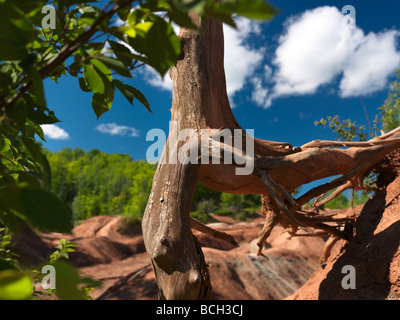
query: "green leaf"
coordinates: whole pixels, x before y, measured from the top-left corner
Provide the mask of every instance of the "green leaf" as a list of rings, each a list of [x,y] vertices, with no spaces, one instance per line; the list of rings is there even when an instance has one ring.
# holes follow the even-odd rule
[[[94,93],[91,103],[98,120],[101,115],[110,110],[114,97],[114,89],[110,86],[107,91],[107,94],[104,94]]]
[[[24,17],[20,17],[16,12],[15,7],[10,1],[6,2],[0,2],[0,60],[23,60],[27,57],[28,53],[26,46],[30,40],[31,26],[29,22]],[[14,19],[18,17],[18,20]]]
[[[103,79],[101,76],[95,68],[88,65],[86,65],[85,67],[84,65],[83,77],[88,88],[94,93],[104,94],[106,89],[106,84],[105,84]]]
[[[0,300],[25,300],[31,295],[32,291],[32,281],[30,277],[27,273],[21,271],[10,269],[6,270],[0,271]]]
[[[78,78],[80,89],[85,92],[91,92],[91,91],[87,86],[84,78]]]
[[[125,86],[120,80],[114,79],[112,82],[115,87],[119,90],[128,101],[132,106],[133,104],[133,100],[134,96],[130,92],[126,90]]]
[[[29,119],[27,119],[26,123],[25,132],[26,136],[33,138],[35,135],[36,134],[39,136],[42,141],[46,141],[44,137],[44,133],[43,130],[39,124],[37,124]]]
[[[126,85],[125,83],[125,88],[127,92],[128,92],[135,98],[140,102],[152,113],[152,110],[150,109],[150,105],[143,93],[141,92],[137,89],[129,85]]]
[[[10,229],[13,233],[17,234],[18,232],[18,223],[17,218],[13,213],[9,212],[0,211],[0,220],[2,224]],[[2,207],[3,208],[4,208],[3,204]]]
[[[150,110],[150,105],[143,93],[141,92],[137,89],[129,85],[125,84],[118,80],[113,80],[113,83],[115,86],[124,96],[130,103],[132,106],[133,104],[133,99],[135,98],[139,101],[152,113],[151,108]]]
[[[46,189],[49,190],[51,186],[51,169],[48,161],[47,158],[42,152],[41,146],[35,141],[31,139],[24,137],[22,137],[22,141],[32,157],[40,166],[43,180]]]
[[[147,35],[146,40],[148,45],[148,49],[146,54],[151,64],[160,74],[163,77],[170,67],[174,66],[181,53],[181,46],[180,41],[173,29],[171,25],[159,17],[154,23]]]
[[[120,75],[128,77],[132,77],[129,69],[123,62],[118,59],[106,56],[103,55],[96,58],[96,59],[101,61],[104,65],[120,74]]]
[[[41,189],[8,187],[3,189],[0,195],[2,203],[6,205],[8,210],[14,210],[19,217],[28,220],[34,224],[47,230],[47,231],[62,232],[70,232],[73,226],[72,219],[72,213],[69,207],[52,193]]]
[[[197,30],[198,28],[192,21],[189,15],[186,13],[179,10],[172,10],[168,12],[168,15],[172,21],[176,23],[180,26],[185,28]]]
[[[173,0],[174,5],[182,10],[186,11],[186,12],[190,11],[194,11],[200,13],[202,13],[204,9],[208,2],[208,0],[194,0],[190,1],[178,0]]]
[[[248,18],[260,20],[268,20],[272,18],[278,11],[272,6],[263,0],[234,0],[232,1],[225,1],[221,3],[216,3],[216,8],[221,11],[224,11],[237,14]]]
[[[44,90],[42,79],[39,72],[36,67],[36,64],[26,64],[28,65],[24,68],[27,73],[29,79],[32,83],[32,87],[31,87],[30,91],[36,96],[37,102],[40,106],[46,106],[46,104]]]
[[[8,138],[4,138],[0,140],[0,153],[2,153],[7,152],[10,148],[11,142]]]
[[[44,228],[49,231],[62,232],[70,232],[73,226],[72,221],[72,213],[68,206],[65,204],[53,194],[47,191],[36,189],[21,189],[21,200],[24,211],[24,215],[31,221],[37,225]]]
[[[125,65],[130,66],[132,63],[132,59],[133,59],[131,51],[124,45],[114,41],[110,40],[108,42],[113,52],[119,60],[123,62]]]
[[[0,91],[5,90],[11,83],[12,85],[12,80],[11,76],[7,73],[6,72],[2,72],[0,68]],[[1,65],[0,67],[1,69]]]
[[[13,0],[13,5],[14,5],[25,14],[31,13],[33,11],[41,11],[41,8],[45,5],[47,1],[45,0]]]
[[[120,8],[117,12],[118,16],[122,21],[126,21],[127,18],[130,12],[130,8],[128,7],[122,7],[124,8]]]
[[[93,286],[97,286],[101,283],[88,278],[82,278],[74,267],[68,263],[64,261],[58,261],[53,264],[56,270],[56,293],[58,297],[62,300],[83,300],[86,298],[82,291],[80,290],[79,286],[83,284]]]
[[[137,33],[135,37],[131,37],[127,39],[130,46],[139,53],[145,56],[131,55],[136,59],[142,61],[151,66],[163,77],[170,67],[172,67],[176,62],[180,55],[181,49],[180,41],[173,29],[171,25],[161,18],[155,15],[150,18],[155,20],[148,32]]]
[[[205,8],[204,12],[207,17],[215,19],[225,23],[234,28],[236,28],[236,24],[232,17],[232,12],[228,10],[221,9],[221,7],[219,3],[213,3],[213,7],[209,8]]]
[[[98,119],[101,115],[110,110],[114,97],[114,88],[112,85],[112,77],[110,69],[102,62],[96,59],[92,59],[91,62],[94,66],[94,69],[97,75],[99,75],[104,86],[104,92],[97,92],[93,91],[94,93],[91,103],[94,111]]]
[[[58,250],[54,251],[50,256],[50,260],[51,259],[57,256],[60,252]]]

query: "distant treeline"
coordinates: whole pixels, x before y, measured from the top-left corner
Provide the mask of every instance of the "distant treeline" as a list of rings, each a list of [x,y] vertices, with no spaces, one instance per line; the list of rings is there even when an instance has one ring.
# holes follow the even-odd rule
[[[131,156],[126,154],[108,154],[95,149],[86,152],[79,148],[65,148],[58,152],[46,152],[52,174],[52,192],[68,204],[72,209],[76,223],[98,215],[123,215],[127,221],[127,228],[132,225],[138,225],[141,221],[151,189],[153,177],[157,166],[142,160],[133,160]],[[261,195],[241,195],[217,192],[199,184],[192,205],[192,216],[204,222],[212,221],[210,214],[230,215],[234,218],[244,220],[254,215],[261,207]],[[342,195],[326,206],[330,208],[343,208],[349,206],[349,201],[347,197]]]
[[[123,215],[134,223],[140,222],[150,193],[154,173],[157,166],[142,160],[133,160],[131,156],[126,154],[108,154],[95,149],[86,152],[79,148],[65,148],[58,152],[46,152],[51,169],[52,177],[52,192],[68,204],[72,209],[76,223],[98,215]],[[261,204],[260,195],[238,195],[216,192],[199,183],[192,206],[192,216],[206,222],[211,221],[209,213],[222,214],[229,214],[237,218],[243,219],[259,210]]]

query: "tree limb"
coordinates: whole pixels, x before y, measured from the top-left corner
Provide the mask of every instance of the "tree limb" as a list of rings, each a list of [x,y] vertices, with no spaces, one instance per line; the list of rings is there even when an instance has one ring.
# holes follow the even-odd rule
[[[340,177],[332,181],[319,186],[312,189],[297,199],[296,201],[299,207],[299,208],[303,205],[305,204],[312,199],[320,195],[321,194],[325,193],[334,188],[336,188],[340,186],[353,177],[361,171],[367,167],[368,163],[364,162],[356,168],[348,173],[343,175]]]

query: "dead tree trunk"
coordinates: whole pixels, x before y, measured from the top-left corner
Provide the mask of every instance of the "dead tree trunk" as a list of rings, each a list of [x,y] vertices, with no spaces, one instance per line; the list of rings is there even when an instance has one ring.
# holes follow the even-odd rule
[[[254,146],[254,171],[248,175],[234,174],[240,161],[224,164],[224,155],[220,154],[221,164],[211,164],[191,162],[183,163],[179,159],[181,149],[191,152],[202,152],[204,146],[198,149],[190,142],[199,142],[203,129],[211,129],[210,141],[224,128],[241,129],[231,110],[227,95],[223,60],[224,56],[222,23],[207,19],[200,24],[201,32],[183,29],[180,33],[183,55],[170,73],[173,83],[173,99],[171,113],[170,133],[154,177],[152,189],[143,218],[142,227],[145,244],[158,283],[160,299],[209,299],[211,295],[211,283],[202,251],[191,231],[191,227],[209,233],[211,228],[203,228],[190,219],[190,207],[198,182],[218,191],[234,193],[263,195],[263,212],[266,216],[266,223],[260,234],[258,243],[261,250],[272,228],[278,223],[291,227],[295,231],[300,225],[322,230],[336,237],[347,238],[342,226],[349,221],[332,217],[311,215],[302,211],[300,206],[334,188],[350,183],[352,188],[362,188],[362,180],[371,167],[391,151],[400,146],[399,129],[364,143],[341,143],[322,141],[313,141],[299,148],[293,148],[290,144],[257,139],[251,140]],[[340,178],[314,189],[296,200],[290,194],[296,188],[311,181],[341,174]],[[235,243],[229,235],[214,232],[214,235]],[[183,138],[176,135],[185,129],[193,129]],[[242,149],[246,149],[246,133],[242,130]],[[213,142],[236,153],[230,146],[223,143]],[[250,159],[239,151],[238,158]],[[350,148],[344,149],[325,149],[338,146]]]

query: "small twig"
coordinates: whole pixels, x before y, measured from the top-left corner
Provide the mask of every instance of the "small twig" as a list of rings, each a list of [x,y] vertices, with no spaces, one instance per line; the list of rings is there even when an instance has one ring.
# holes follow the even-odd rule
[[[272,199],[286,216],[289,220],[289,221],[293,221],[295,223],[300,226],[305,226],[297,220],[284,203],[282,199],[276,191],[274,187],[274,184],[272,179],[267,172],[263,170],[257,169],[260,175],[262,181]]]
[[[400,126],[387,133],[384,133],[382,130],[382,135],[374,138],[369,141],[378,141],[384,139],[386,139],[393,136],[398,136],[398,135],[400,132]]]
[[[352,187],[352,183],[350,180],[341,186],[327,197],[326,198],[321,200],[322,201],[315,201],[313,205],[314,208],[318,208],[329,202],[334,199],[341,194],[346,190]]]
[[[303,205],[305,204],[312,199],[321,194],[325,193],[330,190],[336,188],[340,186],[349,180],[357,174],[369,164],[365,162],[353,170],[330,182],[321,185],[312,189],[300,197],[296,199],[296,201],[299,206],[299,208]]]
[[[191,228],[201,232],[212,236],[218,239],[220,239],[226,241],[231,244],[235,246],[238,246],[238,244],[234,237],[224,232],[219,231],[209,227],[202,223],[196,219],[190,217],[190,224]]]

